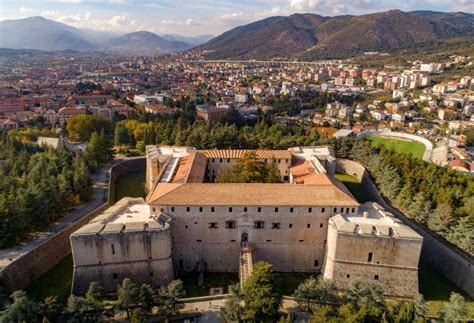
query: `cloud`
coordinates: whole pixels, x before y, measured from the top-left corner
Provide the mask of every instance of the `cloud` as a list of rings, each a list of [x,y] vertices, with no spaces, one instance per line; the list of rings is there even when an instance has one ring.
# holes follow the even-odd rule
[[[19,8],[19,12],[23,14],[31,13],[35,11],[34,9],[27,7],[23,6]]]

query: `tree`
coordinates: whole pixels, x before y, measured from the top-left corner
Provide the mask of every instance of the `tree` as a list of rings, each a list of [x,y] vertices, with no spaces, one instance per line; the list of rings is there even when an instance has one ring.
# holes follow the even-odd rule
[[[118,288],[117,293],[118,297],[117,304],[120,309],[126,310],[127,314],[127,318],[130,318],[130,310],[133,306],[137,304],[137,289],[135,285],[130,278],[125,278],[122,283]]]
[[[447,203],[440,203],[436,208],[433,213],[432,217],[428,221],[428,227],[432,230],[438,232],[446,232],[453,220],[453,212],[451,206]]]
[[[59,315],[61,311],[61,306],[58,301],[56,296],[49,296],[44,299],[44,301],[40,304],[39,308],[39,312],[43,317],[43,323],[46,319],[47,322],[51,322],[55,320]]]
[[[178,303],[178,299],[182,297],[184,293],[182,281],[180,280],[175,280],[166,286],[162,286],[159,290],[156,297],[155,302],[157,304],[158,310],[159,315],[166,317],[172,316],[176,314],[179,309],[180,303]]]
[[[144,284],[140,287],[139,296],[139,302],[140,306],[146,313],[151,314],[152,312],[153,307],[155,303],[155,296],[156,298],[155,292],[151,286],[146,284]]]
[[[97,304],[101,302],[101,288],[97,282],[92,282],[89,286],[88,290],[85,296],[87,301],[92,304]]]
[[[279,183],[283,181],[274,161],[269,165],[257,159],[255,153],[249,153],[245,155],[226,171],[222,172],[219,176],[216,181],[220,183]]]
[[[226,299],[224,305],[223,314],[226,320],[230,322],[239,322],[242,320],[243,304],[243,294],[241,293],[239,284],[238,284],[228,286],[229,291],[228,292],[229,296]]]
[[[364,304],[370,307],[374,307],[378,308],[382,310],[386,309],[386,305],[384,297],[383,292],[380,287],[376,285],[370,286],[363,286],[361,282],[356,281],[349,288],[345,290],[344,297],[345,303],[349,303],[355,305],[356,309],[360,309]]]
[[[454,292],[451,293],[449,303],[444,304],[440,312],[440,318],[445,321],[451,322],[462,321],[467,319],[468,310],[468,306],[464,298],[459,294]]]
[[[312,310],[313,302],[324,303],[332,302],[337,298],[333,291],[335,290],[334,284],[327,280],[321,277],[316,278],[312,277],[307,279],[301,284],[298,287],[295,291],[294,296],[297,300],[298,305],[307,311]]]
[[[15,291],[12,295],[13,300],[12,304],[8,306],[6,310],[3,314],[2,322],[8,323],[12,322],[12,323],[16,322],[21,323],[27,323],[35,321],[35,304],[29,300],[25,292],[21,291]]]
[[[118,122],[115,127],[114,134],[114,144],[118,146],[121,145],[128,145],[132,143],[132,139],[131,139],[127,129],[126,128],[124,124],[124,122]]]
[[[103,129],[99,134],[93,133],[89,141],[85,151],[85,158],[90,166],[95,167],[106,163],[112,160],[114,156],[113,147],[112,143],[107,135]]]
[[[91,135],[96,131],[96,124],[97,120],[96,116],[84,114],[74,116],[68,119],[66,128],[68,133],[69,139],[72,141],[78,141],[85,142],[89,140]]]
[[[278,311],[282,303],[282,295],[277,290],[274,284],[272,267],[269,263],[263,262],[258,262],[253,265],[252,274],[248,277],[244,285],[243,289],[245,306],[244,311],[244,315],[246,320],[257,322],[272,322],[278,319]]]

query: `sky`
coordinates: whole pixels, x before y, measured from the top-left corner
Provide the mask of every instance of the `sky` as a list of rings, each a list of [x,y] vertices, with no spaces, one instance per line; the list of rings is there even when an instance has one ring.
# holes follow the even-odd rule
[[[28,0],[0,0],[0,20],[23,18],[33,16],[41,16],[80,28],[85,28],[109,32],[122,33],[145,30],[161,34],[172,33],[188,36],[194,36],[204,34],[218,35],[232,28],[275,15],[289,15],[295,13],[312,13],[329,16],[348,14],[356,15],[395,9],[406,11],[417,10],[430,10],[450,12],[460,11],[474,13],[474,0],[310,0],[129,0]]]

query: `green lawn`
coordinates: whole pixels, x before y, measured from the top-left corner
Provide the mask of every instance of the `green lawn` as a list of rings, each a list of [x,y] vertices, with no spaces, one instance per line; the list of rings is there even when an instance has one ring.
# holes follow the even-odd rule
[[[57,295],[59,301],[65,304],[70,294],[72,282],[73,268],[73,264],[72,255],[70,254],[50,270],[31,284],[26,290],[27,295],[32,299],[38,302],[43,301],[46,296]]]
[[[275,279],[274,281],[278,290],[285,296],[292,296],[299,285],[312,276],[317,276],[317,273],[275,273]]]
[[[352,193],[359,203],[362,203],[370,201],[370,200],[363,188],[361,184],[357,178],[348,174],[342,173],[336,173],[335,175],[336,179],[337,179],[343,183],[349,190]]]
[[[115,201],[119,201],[123,197],[145,197],[145,178],[146,174],[145,171],[135,171],[137,172],[132,172],[125,174],[121,176],[116,180],[115,189]]]
[[[204,283],[202,286],[198,286],[198,273],[186,273],[177,278],[182,280],[185,291],[185,297],[194,297],[205,296],[209,295],[209,288],[214,287],[224,287],[224,293],[227,293],[227,286],[239,283],[238,273],[208,273],[210,272],[204,274]]]
[[[377,146],[381,144],[387,148],[395,151],[402,154],[411,154],[415,157],[422,158],[423,154],[425,150],[425,146],[421,143],[413,141],[408,141],[396,139],[380,137],[378,136],[374,136],[366,138],[373,144],[371,145]]]

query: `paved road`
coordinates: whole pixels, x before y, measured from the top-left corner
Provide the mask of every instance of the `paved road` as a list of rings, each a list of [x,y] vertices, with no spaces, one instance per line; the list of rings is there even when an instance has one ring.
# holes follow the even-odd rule
[[[35,248],[44,241],[58,232],[64,229],[84,216],[97,207],[104,203],[104,197],[107,198],[108,180],[108,172],[112,164],[107,164],[101,168],[97,173],[93,175],[93,182],[94,195],[92,200],[75,208],[71,213],[48,227],[42,232],[35,233],[31,238],[13,247],[5,249],[0,249],[0,272],[13,261],[17,259]],[[114,163],[119,162],[123,160],[115,160]]]

